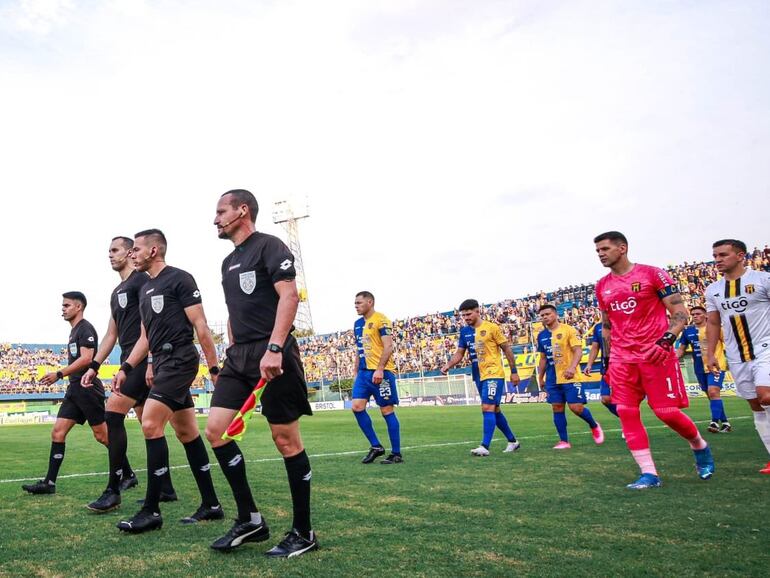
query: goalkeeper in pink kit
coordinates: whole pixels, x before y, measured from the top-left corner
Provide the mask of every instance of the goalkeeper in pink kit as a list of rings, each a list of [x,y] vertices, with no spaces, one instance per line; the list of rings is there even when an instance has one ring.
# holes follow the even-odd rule
[[[646,489],[662,485],[650,451],[648,436],[640,417],[640,404],[645,397],[656,416],[688,442],[695,455],[696,471],[701,479],[709,479],[715,471],[714,462],[710,449],[693,422],[681,409],[689,405],[677,357],[673,345],[688,320],[688,315],[676,284],[666,272],[658,268],[629,262],[627,254],[628,242],[622,233],[611,231],[594,238],[596,250],[602,265],[611,269],[610,273],[597,282],[596,296],[602,315],[604,350],[609,359],[608,377],[612,393],[612,403],[616,404],[626,443],[641,471],[639,479],[628,485],[628,489]]]

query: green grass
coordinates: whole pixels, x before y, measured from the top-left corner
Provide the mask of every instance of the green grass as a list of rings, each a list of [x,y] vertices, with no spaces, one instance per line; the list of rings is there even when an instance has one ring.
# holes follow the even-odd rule
[[[122,509],[99,517],[88,512],[83,505],[99,495],[105,484],[105,476],[61,477],[56,496],[26,496],[17,483],[0,483],[0,576],[102,576],[128,573],[146,576],[372,576],[391,575],[458,576],[605,576],[764,576],[769,565],[767,508],[770,503],[770,477],[756,473],[768,458],[755,432],[745,402],[730,398],[726,404],[736,430],[730,435],[708,435],[717,460],[717,475],[707,483],[696,478],[689,447],[647,413],[653,450],[665,486],[643,493],[623,488],[638,472],[617,431],[617,420],[596,403],[591,408],[608,431],[606,444],[596,448],[583,422],[570,415],[573,450],[557,453],[550,449],[556,438],[547,405],[505,406],[505,411],[524,447],[515,454],[502,454],[503,441],[496,437],[490,458],[472,458],[468,451],[478,443],[481,422],[478,407],[400,408],[405,461],[401,466],[362,465],[358,462],[367,445],[349,412],[327,412],[302,420],[304,441],[313,460],[313,521],[323,548],[297,560],[268,560],[262,555],[291,524],[291,507],[284,469],[261,418],[255,418],[243,447],[249,462],[248,473],[255,496],[274,534],[267,543],[247,545],[226,556],[212,551],[208,545],[228,529],[230,521],[182,527],[176,520],[197,508],[197,492],[189,469],[172,470],[180,501],[163,507],[164,529],[135,537],[117,532],[115,522],[137,510],[133,500],[143,495],[145,475],[140,473],[141,489],[126,492]],[[0,429],[0,480],[41,477],[47,466],[50,426],[13,426]],[[105,471],[106,451],[91,438],[90,429],[79,427],[70,434],[61,475]],[[130,457],[135,467],[144,467],[144,446],[137,422],[129,422]],[[236,511],[226,482],[218,467],[211,471],[228,516]],[[699,398],[688,411],[697,420],[707,419],[707,402]],[[183,447],[170,439],[171,464],[185,465]],[[385,440],[384,422],[373,414],[378,431]]]

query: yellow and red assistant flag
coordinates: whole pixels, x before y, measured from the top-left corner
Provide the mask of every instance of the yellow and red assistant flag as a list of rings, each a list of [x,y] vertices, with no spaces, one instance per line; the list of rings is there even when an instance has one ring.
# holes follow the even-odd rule
[[[222,436],[222,440],[231,439],[241,442],[246,431],[248,423],[259,401],[267,383],[265,379],[261,378],[225,432]]]

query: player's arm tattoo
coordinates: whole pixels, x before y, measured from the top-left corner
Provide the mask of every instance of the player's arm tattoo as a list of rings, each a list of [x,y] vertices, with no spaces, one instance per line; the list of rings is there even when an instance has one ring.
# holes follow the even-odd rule
[[[680,294],[676,293],[666,298],[664,302],[670,314],[670,318],[669,331],[677,336],[682,331],[687,324],[689,317],[684,305],[684,301]]]

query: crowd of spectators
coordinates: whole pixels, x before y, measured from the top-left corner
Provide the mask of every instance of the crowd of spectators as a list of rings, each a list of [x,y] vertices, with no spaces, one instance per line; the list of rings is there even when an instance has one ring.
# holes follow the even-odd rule
[[[557,306],[563,322],[575,327],[585,337],[600,316],[595,304],[593,283],[562,287],[550,292],[544,291],[518,299],[508,299],[482,307],[482,317],[499,324],[518,352],[529,352],[540,328],[537,311],[542,304],[549,303]],[[394,362],[399,374],[423,374],[437,371],[451,356],[456,347],[457,335],[463,323],[457,310],[393,320]],[[300,348],[308,382],[333,382],[354,377],[357,365],[357,354],[352,330],[300,338]],[[63,381],[46,388],[37,384],[38,367],[43,366],[58,366],[66,363],[66,352],[47,349],[32,350],[0,343],[0,394],[16,393],[25,394],[63,391],[67,386]],[[688,306],[702,304],[706,286],[717,279],[714,263],[686,263],[666,268],[677,283]],[[770,271],[770,248],[766,244],[763,250],[755,247],[747,256],[748,265],[757,270]]]
[[[581,336],[585,337],[600,317],[595,301],[593,283],[561,287],[554,291],[542,292],[517,299],[510,299],[482,306],[482,317],[499,324],[518,352],[531,352],[540,327],[537,310],[547,302],[558,307],[562,322],[577,328]],[[458,330],[463,324],[458,311],[434,313],[394,321],[394,362],[399,374],[423,374],[436,371],[450,358],[456,347]],[[315,336],[299,340],[308,382],[331,382],[354,377],[357,361],[353,332],[349,330],[328,335]],[[702,305],[706,286],[717,279],[717,270],[712,262],[686,263],[666,268],[678,284],[687,306]],[[747,256],[747,265],[757,270],[770,271],[770,246],[765,245],[764,249],[754,248]]]
[[[15,347],[7,343],[0,343],[0,394],[30,394],[63,392],[66,388],[66,384],[62,382],[48,386],[44,386],[38,383],[39,367],[57,367],[67,362],[66,350],[55,351],[51,349],[32,349],[20,347]]]

